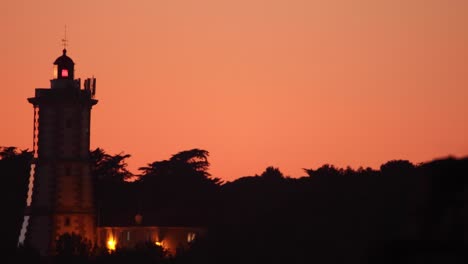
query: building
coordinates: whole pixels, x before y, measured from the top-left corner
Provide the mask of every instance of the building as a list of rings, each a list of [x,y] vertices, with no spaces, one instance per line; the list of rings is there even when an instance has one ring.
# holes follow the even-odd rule
[[[139,243],[146,242],[150,242],[162,247],[171,255],[175,255],[180,250],[184,250],[190,247],[191,243],[200,236],[205,235],[206,229],[199,227],[177,226],[163,226],[141,225],[141,215],[137,215],[135,221],[135,225],[104,226],[99,226],[97,229],[97,238],[96,242],[98,246],[112,251],[118,248],[135,248]]]
[[[91,108],[99,102],[95,99],[96,79],[92,78],[85,79],[83,88],[80,79],[75,79],[73,60],[68,56],[65,48],[62,55],[55,60],[53,76],[50,88],[36,88],[34,97],[28,99],[34,109],[33,151],[34,157],[31,167],[27,205],[19,242],[26,243],[39,250],[42,256],[55,254],[55,241],[64,233],[75,233],[90,241],[94,246],[107,247],[110,251],[120,247],[132,247],[141,242],[152,242],[163,247],[170,253],[175,254],[177,249],[188,247],[195,237],[204,233],[204,229],[195,227],[165,227],[150,225],[141,225],[141,215],[136,216],[135,225],[113,226],[97,226],[93,194],[93,181],[91,172],[90,153],[90,130]]]
[[[87,79],[82,89],[81,80],[74,78],[74,61],[66,54],[68,50],[64,49],[62,55],[54,61],[54,74],[50,88],[36,88],[34,97],[27,99],[34,106],[34,121],[33,144],[34,159],[31,173],[26,212],[23,234],[26,242],[39,250],[42,255],[52,254],[54,250],[55,239],[62,233],[75,233],[94,242],[96,230],[93,194],[93,184],[89,154],[91,109],[98,101],[94,99],[95,91],[95,79]]]

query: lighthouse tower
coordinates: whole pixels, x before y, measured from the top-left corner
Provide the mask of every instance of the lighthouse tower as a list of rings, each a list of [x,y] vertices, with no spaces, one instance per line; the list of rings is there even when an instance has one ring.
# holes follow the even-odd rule
[[[25,219],[23,226],[24,243],[28,244],[39,250],[42,255],[50,255],[55,253],[55,241],[61,234],[72,233],[79,235],[93,243],[95,242],[95,214],[93,198],[93,181],[91,176],[89,151],[90,143],[90,123],[91,109],[98,101],[94,99],[95,91],[95,78],[86,79],[82,88],[80,79],[74,79],[74,62],[68,55],[65,48],[62,55],[54,61],[54,77],[51,81],[51,88],[36,88],[34,97],[27,99],[34,107],[34,136],[33,144],[34,160],[32,166]]]

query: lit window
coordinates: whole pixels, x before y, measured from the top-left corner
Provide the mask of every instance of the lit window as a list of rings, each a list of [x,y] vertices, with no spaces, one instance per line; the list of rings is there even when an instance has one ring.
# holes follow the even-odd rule
[[[196,237],[196,234],[191,232],[189,234],[188,232],[187,238],[187,242],[189,243],[194,241]]]
[[[165,248],[165,246],[164,241],[155,241],[155,244],[156,246]]]
[[[115,251],[116,247],[116,240],[112,237],[110,237],[107,242],[107,248],[110,252]]]
[[[62,69],[61,73],[62,77],[68,77],[68,70],[66,69]]]
[[[127,241],[130,241],[130,231],[127,231]]]

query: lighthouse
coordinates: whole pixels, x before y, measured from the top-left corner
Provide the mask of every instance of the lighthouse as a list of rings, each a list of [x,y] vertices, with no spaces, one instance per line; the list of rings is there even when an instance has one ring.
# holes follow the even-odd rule
[[[90,145],[90,131],[91,109],[98,102],[95,98],[96,79],[92,78],[86,79],[82,88],[80,79],[75,79],[74,62],[67,54],[67,50],[63,49],[62,55],[57,58],[53,64],[54,68],[50,88],[35,88],[35,96],[27,99],[34,109],[33,148],[34,157],[31,167],[27,205],[22,231],[24,242],[37,249],[43,255],[53,255],[55,251],[55,241],[62,235],[67,233],[79,235],[93,244],[95,243],[96,226],[95,221],[95,210],[93,196],[93,184],[89,151]]]

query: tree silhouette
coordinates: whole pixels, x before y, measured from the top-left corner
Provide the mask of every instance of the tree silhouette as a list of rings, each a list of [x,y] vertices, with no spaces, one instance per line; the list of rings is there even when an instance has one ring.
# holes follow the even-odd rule
[[[135,184],[126,181],[132,178],[132,173],[127,170],[127,165],[126,160],[131,156],[128,154],[121,154],[111,155],[106,153],[103,149],[98,148],[90,152],[90,156],[92,165],[92,174],[94,181],[95,202],[97,210],[97,221],[98,225],[112,225],[123,221],[127,224],[132,223],[132,219],[136,212],[136,208],[137,202]],[[126,213],[130,216],[125,216]]]
[[[195,182],[210,182],[216,185],[220,185],[221,179],[212,177],[211,176],[208,171],[210,164],[208,161],[209,151],[198,149],[193,149],[191,150],[183,151],[173,155],[169,160],[158,161],[148,164],[148,166],[139,168],[144,176],[167,177],[174,177],[178,179],[185,178],[183,179]]]
[[[92,246],[91,241],[86,239],[81,236],[74,233],[67,233],[60,235],[56,241],[56,252],[58,256],[89,256],[92,250]]]
[[[3,208],[8,208],[8,212],[2,215],[4,227],[1,233],[3,238],[0,241],[0,247],[6,250],[9,254],[14,252],[14,248],[16,247],[26,204],[30,166],[32,159],[32,153],[27,150],[19,150],[15,147],[0,147],[0,174],[2,182],[0,186],[0,201],[4,204]]]
[[[261,177],[268,179],[283,179],[284,177],[283,173],[277,168],[276,168],[272,166],[268,166],[265,171],[261,174]]]
[[[410,162],[406,160],[391,160],[380,166],[380,170],[383,175],[386,176],[401,176],[414,174],[414,172],[415,166]]]
[[[55,241],[56,245],[56,254],[54,257],[54,263],[61,264],[82,264],[89,263],[89,258],[92,253],[92,242],[86,239],[81,236],[74,233],[66,233],[59,236]]]
[[[142,175],[138,183],[141,188],[142,196],[140,198],[147,216],[146,219],[151,218],[151,214],[155,215],[158,211],[159,217],[153,216],[159,221],[165,223],[194,224],[208,221],[211,217],[216,200],[215,196],[221,180],[210,175],[208,171],[209,170],[208,151],[199,149],[193,149],[174,154],[169,160],[157,161],[149,164],[145,167],[141,167]]]
[[[100,148],[90,152],[93,164],[93,176],[96,182],[96,195],[105,225],[133,225],[135,213],[142,213],[143,224],[177,226],[190,225],[209,226],[207,237],[195,242],[193,247],[177,259],[164,259],[164,252],[153,244],[141,245],[135,249],[123,250],[89,259],[77,257],[87,255],[88,243],[72,233],[62,236],[57,242],[58,262],[89,261],[96,263],[256,263],[264,261],[275,263],[461,263],[466,250],[466,214],[468,159],[448,158],[414,165],[407,160],[392,160],[383,164],[376,170],[369,168],[339,168],[326,164],[316,169],[304,169],[308,176],[297,178],[285,177],[279,169],[271,166],[258,175],[244,177],[222,184],[219,178],[212,177],[209,172],[208,151],[197,149],[182,151],[165,160],[155,161],[140,169],[142,176],[134,182],[127,182],[132,175],[126,168],[127,154],[110,155]],[[0,192],[3,201],[9,201],[17,210],[7,215],[6,240],[10,250],[15,245],[23,213],[31,153],[11,147],[0,148],[0,173],[4,183]],[[14,259],[20,259],[27,248],[19,248]],[[28,259],[37,257],[33,252]]]
[[[114,252],[110,253],[104,253],[97,256],[92,263],[98,264],[102,263],[105,264],[109,263],[118,264],[126,264],[130,263],[147,264],[170,263],[174,263],[165,250],[160,246],[158,246],[151,242],[147,241],[147,242],[138,243],[134,248],[117,248]]]
[[[308,175],[310,177],[320,177],[325,176],[330,177],[343,175],[343,171],[344,170],[335,168],[333,165],[325,164],[316,170],[310,169],[304,169],[304,170]]]
[[[126,154],[121,154],[111,155],[107,154],[102,148],[97,148],[90,152],[91,162],[93,165],[93,171],[92,171],[94,178],[102,182],[115,182],[119,183],[128,180],[133,176],[132,173],[127,170],[127,166],[126,159],[132,155]]]
[[[11,253],[13,253],[7,263],[11,264],[24,263],[37,263],[39,264],[44,262],[45,261],[41,261],[41,257],[39,251],[33,248],[29,245],[25,245],[21,244]]]

